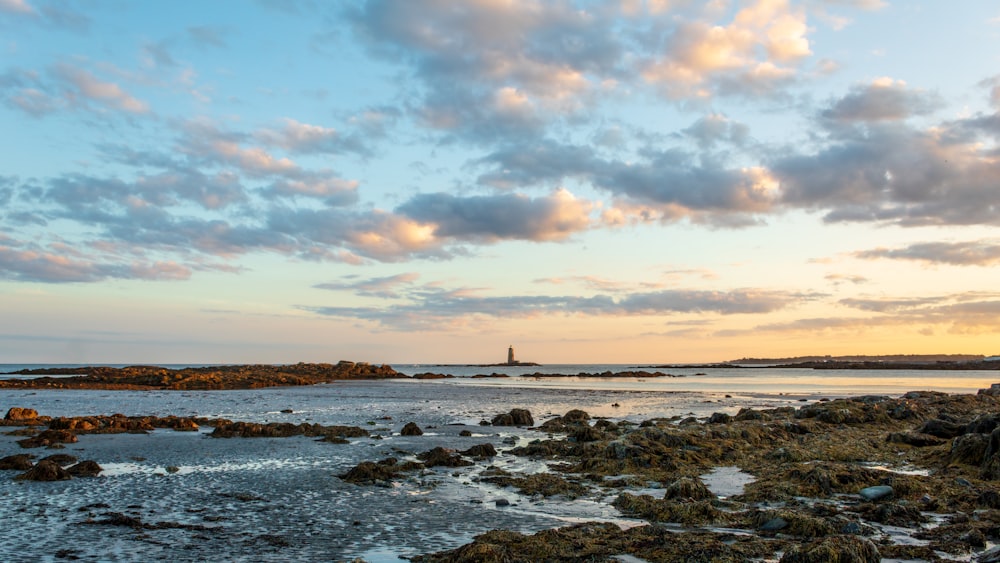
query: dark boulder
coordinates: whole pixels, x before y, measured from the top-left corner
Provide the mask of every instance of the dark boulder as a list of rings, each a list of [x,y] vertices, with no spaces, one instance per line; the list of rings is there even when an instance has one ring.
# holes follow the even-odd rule
[[[103,469],[96,461],[90,460],[85,460],[69,467],[66,471],[73,476],[78,477],[97,477]]]
[[[732,417],[725,413],[716,412],[711,415],[707,422],[709,424],[726,424],[732,422]]]
[[[461,452],[462,454],[470,457],[479,458],[496,457],[497,452],[493,445],[489,443],[485,443],[483,444],[475,445],[468,449]]]
[[[585,422],[591,419],[590,415],[586,412],[582,410],[576,409],[568,411],[564,416],[563,414],[562,420],[567,423],[576,423]]]
[[[717,498],[699,478],[683,477],[676,480],[667,486],[664,496],[664,500],[712,500]]]
[[[507,413],[498,415],[493,418],[491,422],[493,426],[525,426],[529,427],[534,425],[534,421],[529,410],[515,408]]]
[[[49,461],[41,461],[24,473],[15,477],[14,480],[49,481],[68,480],[72,478],[71,474],[56,463]]]
[[[404,425],[400,432],[401,436],[419,436],[423,435],[423,432],[415,422],[409,422]]]
[[[944,439],[951,439],[966,433],[966,425],[939,419],[932,419],[925,422],[916,432]]]
[[[461,455],[452,450],[441,447],[437,447],[422,453],[417,456],[427,467],[435,467],[439,466],[450,467],[460,467],[474,465],[470,461],[463,459]]]
[[[61,466],[65,467],[74,464],[79,460],[75,456],[68,454],[64,454],[60,453],[47,456],[39,461],[50,461],[56,463]]]
[[[34,457],[30,454],[16,454],[0,458],[0,470],[18,470],[22,471],[30,469],[33,465],[31,459]]]

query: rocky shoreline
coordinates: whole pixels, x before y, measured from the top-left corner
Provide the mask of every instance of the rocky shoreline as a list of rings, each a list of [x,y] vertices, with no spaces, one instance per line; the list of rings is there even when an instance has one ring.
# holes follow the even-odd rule
[[[445,468],[456,471],[476,468],[476,486],[513,492],[529,502],[611,499],[608,506],[639,524],[624,527],[608,522],[586,522],[528,534],[502,529],[486,531],[465,545],[412,557],[421,562],[540,561],[614,561],[625,555],[648,561],[714,561],[779,560],[786,563],[822,561],[878,561],[882,558],[939,561],[962,559],[989,563],[1000,561],[1000,494],[1000,386],[965,395],[913,391],[900,397],[865,396],[765,409],[744,408],[734,415],[719,412],[703,418],[653,418],[640,423],[595,417],[577,408],[538,423],[525,408],[498,413],[479,424],[482,428],[520,427],[531,438],[523,443],[486,441],[460,450],[442,446],[411,421],[398,432],[428,444],[422,451],[369,459],[331,477],[360,488],[391,491],[394,483]],[[27,408],[11,408],[2,423],[17,432],[21,449],[58,449],[85,434],[144,433],[163,428],[183,432],[211,426],[209,437],[227,439],[308,437],[336,444],[380,439],[380,434],[360,427],[294,423],[249,423],[217,418],[134,416],[47,417]],[[11,478],[32,479],[25,472],[43,466],[39,474],[68,478],[52,467],[83,463],[66,457],[14,454],[0,459],[0,467],[20,472]],[[738,493],[721,495],[711,489],[708,476],[720,468],[730,468],[751,479]],[[150,524],[115,512],[91,509],[90,523],[124,525],[143,530],[180,529],[167,523]],[[547,470],[521,473],[498,459],[529,460]],[[87,460],[92,475],[100,460]],[[900,529],[910,534],[899,541]]]
[[[218,390],[251,389],[284,386],[302,386],[350,380],[406,379],[447,379],[455,376],[441,373],[423,373],[410,376],[400,373],[388,365],[376,365],[360,362],[341,361],[336,364],[301,363],[288,365],[243,365],[196,367],[173,369],[156,366],[131,366],[120,368],[100,366],[65,368],[26,369],[0,375],[19,375],[32,377],[20,379],[0,379],[0,388],[27,389],[182,390]],[[636,378],[683,377],[659,372],[637,371],[609,372],[596,373],[558,374],[535,373],[518,376],[525,378]],[[472,376],[478,378],[507,378],[507,374],[494,373]]]

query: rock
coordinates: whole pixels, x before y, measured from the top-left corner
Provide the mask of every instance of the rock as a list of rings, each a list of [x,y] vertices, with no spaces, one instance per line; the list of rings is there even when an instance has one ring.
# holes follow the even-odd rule
[[[474,434],[471,431],[467,430],[463,430],[459,432],[459,436],[466,437],[470,437]]]
[[[892,486],[882,485],[864,488],[858,494],[865,500],[873,502],[893,496],[893,490]]]
[[[750,408],[743,407],[733,419],[737,421],[756,420],[767,420],[769,417],[763,413]]]
[[[534,421],[529,410],[523,409],[519,409],[515,408],[505,414],[498,415],[492,419],[491,423],[495,426],[527,426],[529,427],[534,425]]]
[[[886,436],[886,441],[892,443],[906,444],[915,447],[927,447],[940,445],[946,442],[944,439],[928,434],[894,432]]]
[[[76,457],[72,455],[68,454],[54,454],[44,458],[39,461],[51,461],[63,467],[71,465],[78,461]]]
[[[56,444],[71,443],[75,443],[79,440],[73,432],[66,430],[54,430],[50,429],[42,432],[34,437],[18,441],[19,446],[25,448],[49,447]]]
[[[780,517],[776,517],[769,520],[759,527],[759,530],[767,532],[775,532],[784,529],[789,525],[787,521]]]
[[[473,463],[462,458],[459,454],[452,450],[441,447],[437,447],[416,456],[423,461],[425,466],[430,467],[436,467],[440,466],[447,467],[460,467],[473,465]]]
[[[74,465],[68,468],[67,472],[73,476],[80,477],[96,477],[103,469],[96,461],[90,460],[85,460]]]
[[[683,477],[674,481],[666,488],[663,499],[666,500],[707,500],[716,499],[716,495],[710,491],[706,485],[698,478]]]
[[[944,439],[951,439],[956,437],[965,433],[966,429],[966,425],[947,421],[939,419],[932,419],[925,422],[916,432]]]
[[[18,470],[22,471],[30,469],[33,465],[31,461],[33,456],[30,454],[16,454],[0,458],[0,470]]]
[[[947,464],[980,465],[983,463],[989,442],[989,436],[984,434],[966,434],[953,439],[947,460]]]
[[[874,543],[868,540],[854,536],[834,536],[814,541],[804,545],[791,545],[781,558],[779,563],[828,563],[832,562],[851,563],[879,563],[882,559]]]
[[[974,433],[979,434],[989,434],[999,426],[1000,426],[1000,414],[991,414],[993,413],[979,416],[968,423],[965,429],[966,434]]]
[[[387,458],[377,462],[365,461],[360,463],[349,471],[339,476],[342,480],[356,484],[363,485],[378,485],[389,486],[390,480],[400,476],[402,472],[409,469],[410,467],[398,464],[396,458]]]
[[[423,435],[423,432],[415,422],[409,422],[405,425],[404,425],[400,432],[401,436],[418,436]]]
[[[582,410],[576,409],[568,411],[564,416],[563,414],[562,420],[567,423],[576,423],[585,422],[591,419],[590,415],[586,412]]]
[[[724,424],[732,422],[732,417],[730,415],[723,413],[717,412],[712,414],[708,420],[708,424]]]
[[[15,477],[14,480],[49,481],[68,480],[72,478],[71,474],[56,463],[49,461],[41,461],[24,473]]]
[[[34,409],[17,407],[13,407],[8,410],[3,420],[10,421],[30,421],[38,418],[38,412]]]
[[[583,443],[586,442],[594,442],[602,439],[603,435],[600,431],[593,427],[584,424],[572,433],[571,437],[577,442]]]
[[[1000,396],[1000,383],[991,384],[991,387],[987,389],[980,389],[977,393],[983,395],[996,396]]]
[[[497,452],[493,445],[488,443],[476,445],[460,453],[464,455],[476,458],[496,457]]]
[[[991,431],[981,467],[981,474],[984,479],[995,480],[1000,479],[1000,428]]]
[[[505,507],[510,506],[511,503],[506,499],[497,499],[494,504],[498,507]]]

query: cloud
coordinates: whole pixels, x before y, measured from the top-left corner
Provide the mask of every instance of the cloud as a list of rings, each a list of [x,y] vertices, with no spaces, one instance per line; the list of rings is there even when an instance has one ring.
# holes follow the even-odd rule
[[[322,289],[339,291],[343,290],[349,290],[361,296],[368,296],[389,299],[399,298],[402,294],[399,289],[411,286],[421,276],[413,272],[409,272],[391,276],[352,281],[330,282],[318,284],[312,287]]]
[[[883,121],[902,120],[912,116],[929,114],[943,106],[943,102],[939,96],[917,90],[908,89],[904,82],[887,78],[881,78],[868,85],[855,86],[850,93],[837,101],[822,113],[824,118],[839,121]]]
[[[118,84],[111,82],[103,82],[89,72],[81,68],[62,63],[55,67],[54,74],[71,88],[66,94],[71,101],[75,101],[81,98],[115,109],[135,114],[149,113],[149,105],[127,93]]]
[[[674,20],[668,25],[661,24],[657,39],[665,47],[642,67],[642,76],[670,98],[707,98],[716,94],[757,96],[771,94],[793,78],[797,62],[812,55],[804,9],[791,7],[786,0],[760,0],[748,3],[726,26],[703,20]]]
[[[78,252],[64,245],[54,245],[47,249],[33,247],[23,248],[15,248],[7,245],[8,240],[0,239],[0,276],[7,280],[50,283],[83,282],[95,282],[108,279],[185,280],[191,276],[191,270],[183,265],[167,261],[145,263],[124,261],[119,257],[111,257],[109,262],[82,255]]]
[[[866,259],[886,259],[918,261],[933,264],[944,264],[962,266],[989,266],[1000,264],[1000,242],[993,240],[962,242],[932,242],[916,243],[900,248],[891,249],[887,248],[879,248],[853,253],[855,257]]]
[[[994,119],[978,116],[923,131],[900,122],[872,122],[863,127],[834,127],[827,130],[827,137],[815,152],[793,152],[773,159],[768,165],[769,171],[780,185],[781,203],[788,207],[827,209],[825,220],[829,222],[881,222],[902,225],[952,225],[997,224],[1000,220],[995,210],[1000,206],[1000,193],[993,188],[1000,183],[1000,164],[990,148],[979,141],[971,132],[996,135],[990,128]]]
[[[15,14],[28,15],[36,13],[34,9],[26,0],[0,0],[0,11],[2,11]]]
[[[292,119],[286,119],[284,125],[279,129],[263,129],[255,133],[254,137],[265,144],[279,147],[291,152],[302,153],[332,154],[353,153],[366,156],[372,152],[359,137],[354,135],[348,136],[343,135],[334,129],[299,122]]]
[[[592,203],[575,198],[569,191],[561,189],[546,197],[532,198],[518,194],[460,197],[445,193],[420,194],[398,207],[397,212],[425,224],[434,224],[433,231],[435,237],[491,242],[508,239],[543,241],[562,240],[577,232],[587,229],[591,223],[589,215],[593,207]]]
[[[630,293],[617,298],[601,294],[589,296],[527,295],[497,296],[481,295],[480,291],[464,289],[446,289],[436,285],[410,286],[411,279],[376,278],[368,281],[352,281],[328,285],[325,289],[356,290],[372,282],[376,287],[387,281],[393,287],[404,287],[405,291],[398,293],[392,292],[392,297],[407,300],[382,307],[342,307],[300,306],[305,310],[321,315],[369,320],[391,329],[403,330],[420,326],[448,324],[460,325],[474,318],[530,318],[542,316],[657,316],[695,313],[721,315],[761,314],[776,311],[813,298],[807,294],[755,289],[736,289],[728,291],[668,290]]]

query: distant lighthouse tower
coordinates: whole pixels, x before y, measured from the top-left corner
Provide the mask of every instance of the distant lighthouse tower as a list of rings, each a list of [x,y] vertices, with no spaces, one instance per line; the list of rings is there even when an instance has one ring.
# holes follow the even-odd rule
[[[507,357],[507,364],[509,365],[513,365],[516,363],[514,354],[514,350],[512,345],[510,345],[508,350]]]

